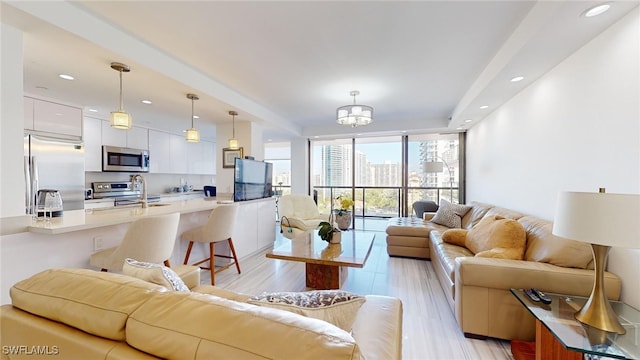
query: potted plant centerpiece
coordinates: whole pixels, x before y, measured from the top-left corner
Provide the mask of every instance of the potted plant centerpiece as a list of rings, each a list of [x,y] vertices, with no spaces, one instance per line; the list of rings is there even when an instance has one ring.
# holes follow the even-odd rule
[[[326,241],[333,244],[341,242],[341,237],[340,230],[334,227],[329,222],[323,221],[319,223],[318,234],[322,240]]]
[[[351,209],[355,203],[351,198],[341,195],[335,198],[338,200],[338,208],[334,210],[335,219],[337,223],[340,230],[347,230],[351,224]]]

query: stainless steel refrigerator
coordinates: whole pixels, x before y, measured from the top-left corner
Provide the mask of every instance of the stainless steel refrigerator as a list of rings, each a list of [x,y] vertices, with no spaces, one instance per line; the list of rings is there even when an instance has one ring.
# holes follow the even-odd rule
[[[73,140],[26,133],[24,139],[24,165],[25,189],[25,209],[27,214],[33,213],[32,206],[38,189],[54,189],[59,191],[62,198],[64,211],[84,209],[85,180],[84,163],[84,148],[81,140]]]

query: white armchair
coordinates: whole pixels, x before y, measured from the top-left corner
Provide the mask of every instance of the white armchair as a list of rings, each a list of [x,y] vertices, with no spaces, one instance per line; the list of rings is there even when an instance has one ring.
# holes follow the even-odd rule
[[[281,231],[288,237],[288,233],[294,236],[298,233],[310,230],[317,229],[320,221],[328,221],[329,215],[320,213],[316,204],[311,196],[299,194],[283,195],[278,202],[278,209],[281,217],[280,220]]]

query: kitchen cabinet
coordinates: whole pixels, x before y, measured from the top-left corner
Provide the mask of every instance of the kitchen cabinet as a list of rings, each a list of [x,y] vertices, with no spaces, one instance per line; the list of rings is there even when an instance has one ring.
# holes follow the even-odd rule
[[[111,127],[109,121],[103,121],[102,126],[102,145],[133,148],[140,149],[149,149],[148,134],[148,129],[134,126],[128,130],[116,129]]]
[[[40,131],[51,133],[82,137],[82,110],[79,108],[42,100],[28,97],[24,97],[25,114],[24,125],[25,129]]]
[[[84,153],[85,159],[85,171],[89,172],[94,171],[99,173],[102,169],[102,151],[101,147],[102,141],[102,125],[103,121],[99,119],[88,117],[84,117],[83,140],[85,149]]]
[[[187,143],[187,156],[188,174],[215,175],[215,143],[213,142],[201,140],[199,143]]]
[[[191,143],[186,142],[185,138],[181,136],[171,134],[170,141],[170,146],[171,152],[170,156],[171,162],[171,173],[180,174],[184,174],[188,173],[188,160],[187,145],[191,145]]]
[[[149,169],[150,173],[172,173],[171,160],[171,151],[170,144],[171,134],[153,130],[149,130],[149,151],[150,167]]]

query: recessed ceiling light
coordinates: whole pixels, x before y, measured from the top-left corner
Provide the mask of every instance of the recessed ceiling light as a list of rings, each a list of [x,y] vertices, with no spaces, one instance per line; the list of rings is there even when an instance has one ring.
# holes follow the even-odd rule
[[[74,80],[74,77],[70,75],[66,74],[59,74],[58,76],[63,79],[68,80]]]
[[[201,118],[197,115],[194,115],[193,117],[194,119],[198,119]]]
[[[513,78],[509,81],[514,82],[518,82],[524,79],[524,77],[522,76],[518,76]]]
[[[314,136],[314,138],[319,138],[319,136]]]
[[[597,16],[609,10],[610,8],[610,4],[606,3],[598,5],[597,5],[586,10],[583,14],[584,17],[592,17]]]
[[[98,112],[98,110],[91,108],[87,110],[90,112]]]
[[[458,130],[463,130],[464,129],[461,125],[460,127],[455,128]]]
[[[142,100],[141,102],[145,104],[152,104],[152,101],[148,100]]]
[[[36,89],[47,90],[48,90],[48,88],[44,86],[36,86]]]
[[[481,106],[478,108],[482,109],[486,109],[490,106],[486,105],[482,105],[484,106]]]
[[[465,123],[469,123],[472,122],[472,119],[467,119],[466,118]]]

